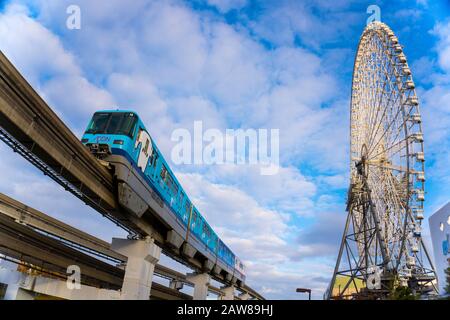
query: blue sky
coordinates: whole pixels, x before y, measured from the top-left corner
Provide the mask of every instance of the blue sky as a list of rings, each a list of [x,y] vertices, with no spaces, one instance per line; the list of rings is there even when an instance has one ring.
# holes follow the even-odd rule
[[[348,153],[349,101],[353,61],[359,37],[365,27],[368,5],[377,4],[381,9],[381,20],[391,27],[404,47],[418,90],[424,121],[427,185],[426,215],[429,215],[448,201],[450,152],[450,19],[450,5],[444,1],[251,1],[247,0],[171,1],[31,1],[0,1],[0,48],[77,135],[81,135],[92,113],[99,109],[117,106],[132,108],[139,112],[156,142],[168,159],[174,143],[169,138],[175,128],[192,129],[194,120],[202,120],[205,128],[280,128],[281,169],[276,176],[260,176],[258,168],[246,166],[172,166],[190,196],[210,223],[248,266],[248,283],[270,298],[298,299],[295,287],[312,287],[314,298],[320,298],[329,281],[334,264],[345,217],[345,204],[349,167]],[[123,236],[123,232],[62,190],[1,144],[0,191],[108,241],[114,236]],[[66,9],[72,3],[81,7],[81,30],[66,29]]]

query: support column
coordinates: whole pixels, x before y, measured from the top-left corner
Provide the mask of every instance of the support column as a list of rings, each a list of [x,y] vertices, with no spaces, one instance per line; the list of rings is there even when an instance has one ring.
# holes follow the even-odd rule
[[[18,284],[8,284],[5,295],[3,299],[6,300],[16,300],[17,298],[19,288],[20,288]]]
[[[240,300],[250,300],[251,298],[251,296],[246,292],[244,292],[240,294],[239,297]]]
[[[183,289],[184,285],[184,283],[180,281],[175,280],[171,280],[169,284],[170,289],[171,288],[179,291],[179,290]]]
[[[7,285],[6,291],[3,300],[16,300],[18,295],[18,291],[26,276],[12,269],[12,266],[8,265],[7,267],[0,267],[0,282]]]
[[[193,300],[206,300],[208,293],[208,287],[210,283],[211,279],[209,275],[206,273],[199,274],[197,273],[190,273],[192,274],[187,274],[187,280],[192,283],[194,284],[194,289]]]
[[[121,294],[121,299],[130,300],[148,300],[150,296],[153,274],[155,266],[159,260],[161,252],[161,248],[156,245],[153,239],[148,237],[144,240],[133,240],[113,238],[111,248],[119,253],[123,254],[128,258],[126,263],[125,274]]]
[[[17,291],[16,300],[33,300],[35,299],[35,295],[33,292],[20,288]]]
[[[234,293],[235,289],[233,285],[226,287],[222,287],[221,290],[223,293],[223,294],[220,299],[223,300],[234,300]]]

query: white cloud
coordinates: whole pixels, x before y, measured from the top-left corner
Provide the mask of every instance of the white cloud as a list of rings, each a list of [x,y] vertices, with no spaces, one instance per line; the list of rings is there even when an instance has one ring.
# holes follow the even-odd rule
[[[423,117],[423,128],[426,139],[425,144],[427,184],[426,185],[427,190],[432,186],[432,201],[426,203],[429,215],[441,205],[449,200],[447,191],[450,186],[450,175],[448,169],[448,165],[450,162],[450,142],[449,138],[450,134],[450,70],[450,22],[446,23],[436,23],[431,33],[437,37],[437,41],[435,49],[437,54],[436,61],[424,58],[419,60],[419,66],[423,63],[431,66],[428,70],[428,76],[425,81],[429,86],[425,89],[420,87],[418,94],[421,101],[421,113]],[[419,67],[419,77],[421,71]]]
[[[18,5],[11,5],[6,8],[5,12],[0,14],[0,46],[2,51],[14,59],[14,63],[34,85],[39,85],[40,79],[50,75],[55,76],[62,74],[70,74],[74,76],[79,76],[80,70],[76,67],[74,57],[65,51],[57,37],[48,30],[28,16],[29,13],[26,7]],[[40,54],[29,54],[32,52],[37,52]]]
[[[438,54],[438,61],[440,66],[444,71],[449,72],[450,70],[450,23],[444,24],[438,23],[433,30],[433,34],[439,37],[439,42],[437,46]]]
[[[259,166],[233,165],[220,165],[204,172],[204,176],[213,181],[222,183],[226,183],[246,192],[262,205],[279,211],[285,213],[292,213],[300,215],[311,215],[314,204],[312,199],[315,195],[317,190],[316,186],[313,182],[302,175],[296,167],[280,167],[278,173],[274,175],[266,176],[261,175]]]
[[[277,45],[284,45],[291,46],[299,42],[314,49],[318,49],[325,44],[331,43],[335,43],[342,38],[349,38],[351,34],[357,35],[354,26],[363,22],[366,18],[361,11],[352,11],[350,7],[353,1],[345,0],[331,1],[297,1],[282,0],[278,1],[261,3],[260,13],[254,20],[250,20],[249,24],[253,32],[259,37]]]
[[[0,15],[0,48],[33,86],[54,109],[66,120],[71,119],[71,122],[84,127],[94,110],[113,104],[113,99],[106,91],[93,85],[84,77],[75,57],[64,49],[58,37],[28,16],[26,7],[14,4],[6,8],[5,12]]]
[[[206,90],[213,98],[219,101],[224,105],[244,105],[257,97],[267,90],[269,85],[268,78],[268,60],[266,59],[264,50],[261,45],[250,38],[245,33],[241,34],[228,25],[219,22],[211,25],[209,57],[205,64],[204,75],[202,82],[202,88]]]
[[[241,9],[246,6],[247,2],[247,0],[207,0],[208,4],[209,4],[216,7],[220,12],[225,13],[229,11],[235,9],[237,10]]]

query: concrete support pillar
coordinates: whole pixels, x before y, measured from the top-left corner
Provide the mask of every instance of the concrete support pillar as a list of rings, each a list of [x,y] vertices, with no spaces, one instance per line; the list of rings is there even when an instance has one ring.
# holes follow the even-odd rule
[[[33,300],[35,299],[35,295],[33,292],[20,288],[17,291],[16,300]]]
[[[251,296],[246,292],[244,292],[240,294],[239,297],[240,300],[250,300],[251,298]]]
[[[113,238],[111,248],[127,257],[124,280],[121,292],[121,299],[130,300],[148,300],[150,296],[153,274],[155,266],[159,260],[161,252],[161,248],[157,246],[152,238],[147,238],[144,240],[133,240]]]
[[[26,282],[26,275],[25,275],[14,270],[9,268],[0,268],[0,282],[8,285],[7,286],[5,294],[3,298],[5,300],[14,300],[18,299],[18,294],[19,290],[22,284]],[[15,265],[16,269],[18,267]]]
[[[16,300],[17,298],[19,288],[20,288],[18,284],[8,284],[5,294],[3,298],[5,300]]]
[[[226,287],[222,287],[221,290],[223,294],[220,299],[223,300],[234,300],[234,293],[235,289],[234,286],[230,286]]]
[[[208,293],[208,287],[210,283],[211,279],[209,275],[205,273],[200,274],[196,273],[190,273],[192,274],[187,274],[187,280],[192,283],[194,284],[194,289],[193,300],[206,300]]]
[[[178,290],[178,291],[182,289],[183,289],[184,285],[184,283],[180,281],[175,280],[171,280],[169,284],[169,287],[172,289]]]

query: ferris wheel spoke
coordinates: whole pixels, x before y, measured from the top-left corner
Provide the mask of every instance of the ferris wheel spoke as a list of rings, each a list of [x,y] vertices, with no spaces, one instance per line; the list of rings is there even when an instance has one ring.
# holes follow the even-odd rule
[[[380,88],[379,83],[382,82],[383,84],[381,90],[373,90],[375,103],[377,105],[376,108],[372,108],[373,110],[377,109],[376,110],[375,116],[369,119],[369,122],[370,126],[368,132],[371,133],[373,132],[373,126],[378,123],[379,123],[378,119],[379,111],[380,111],[383,100],[387,87],[388,87],[390,93],[392,93],[393,92],[391,86],[391,80],[389,74],[383,69],[381,79],[375,82],[378,84],[378,89]],[[392,94],[390,94],[389,99],[385,106],[389,106],[389,101]],[[383,115],[381,119],[382,119],[385,114],[386,107],[383,112]],[[374,114],[374,112],[371,113]]]
[[[404,118],[402,122],[398,125],[395,137],[391,139],[391,140],[395,141],[400,135],[402,131],[403,130],[406,123],[409,119],[410,118],[412,109],[410,109],[408,113],[406,113]],[[412,123],[410,128],[409,128],[410,130],[413,125],[414,127],[414,123]],[[408,131],[409,133],[409,130]]]
[[[375,139],[376,135],[377,135],[382,123],[382,121],[381,120],[384,119],[390,106],[391,99],[392,95],[392,91],[391,90],[390,96],[384,108],[382,116],[380,120],[381,121],[378,121],[377,126],[375,130],[373,130],[373,125],[370,129],[370,136],[368,140],[368,146],[372,146],[373,139]],[[394,102],[395,104],[395,101]]]
[[[401,109],[398,109],[394,117],[390,122],[387,127],[384,131],[383,133],[376,143],[374,143],[371,141],[369,141],[369,147],[368,145],[369,151],[369,155],[375,146],[379,145],[378,144],[383,138],[386,134],[391,128],[393,124],[394,124],[396,119],[399,115],[401,111]],[[378,128],[377,127],[377,131],[373,137],[374,140],[378,132]],[[380,121],[380,125],[381,127],[381,123]],[[388,108],[388,106],[385,107]]]
[[[396,268],[401,264],[401,258],[403,254],[402,250],[404,250],[404,244],[406,236],[404,232],[407,223],[408,215],[407,210],[404,205],[404,202],[407,201],[408,194],[404,195],[405,200],[400,199],[399,195],[397,192],[395,195],[400,206],[398,209],[396,217],[397,217],[396,234],[396,239],[399,245],[397,246],[398,252],[396,262]],[[391,182],[393,182],[392,177],[391,178]]]
[[[369,137],[367,141],[369,141],[370,144],[371,137],[374,127],[377,123],[378,115],[381,108],[381,104],[383,101],[384,94],[382,96],[379,100],[377,106],[377,108],[371,108],[373,109],[371,110],[376,109],[376,113],[373,119],[371,117],[369,120],[369,127],[367,131],[369,135]],[[387,109],[387,104],[383,111],[381,118],[383,119],[383,118],[386,113]],[[382,91],[383,90],[384,91],[387,82],[384,82]],[[391,94],[388,99],[389,102],[391,96]],[[374,112],[375,111],[371,112],[374,113]]]
[[[392,230],[394,230],[392,218],[389,213],[393,210],[391,205],[392,201],[392,197],[391,193],[384,189],[383,191],[373,180],[372,185],[375,194],[376,202],[375,209],[379,223],[380,223],[381,231],[384,235],[384,239],[388,239],[392,238]],[[389,241],[385,241],[388,249],[388,255],[390,256],[394,250],[393,249],[392,245]]]
[[[400,166],[391,165],[387,164],[382,164],[369,161],[368,160],[368,165],[383,169],[394,171],[397,171],[407,173],[408,171],[408,169]]]
[[[392,196],[393,198],[393,194],[391,191],[393,190],[392,185],[388,179],[388,175],[384,172],[381,170],[371,172],[374,174],[371,181],[372,183],[373,188],[377,189],[383,197],[384,201],[385,202],[387,206],[391,206],[394,202]],[[387,197],[390,199],[386,200],[386,198]]]
[[[369,156],[368,159],[371,160],[375,159],[377,157],[382,154],[387,152],[387,151],[391,150],[396,147],[402,146],[402,148],[406,147],[401,144],[409,139],[407,137],[401,140],[400,140],[394,144],[385,149],[378,153],[374,155]]]
[[[395,98],[396,99],[392,101],[392,105],[390,102],[386,103],[385,110],[384,112],[388,110],[391,106],[391,108],[396,106],[396,105],[400,105],[398,108],[392,121],[393,122],[395,123],[395,120],[398,116],[401,110],[401,100],[399,104],[397,104],[397,101],[401,96],[399,89],[400,86],[398,84],[400,80],[398,74],[396,74],[392,77],[386,74],[385,76],[389,82],[390,88],[390,97],[394,91],[396,93]],[[381,118],[375,131],[375,133],[371,135],[371,140],[370,138],[369,144],[372,144],[372,139],[374,139],[375,138],[382,123],[382,118]],[[389,64],[391,67],[393,63],[391,60]],[[387,127],[385,131],[389,130],[391,128]],[[387,71],[385,68],[384,72],[386,73]],[[393,72],[396,73],[396,71]]]

